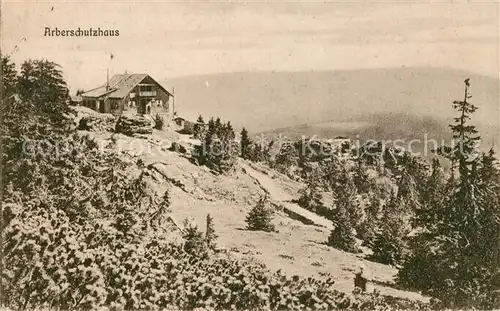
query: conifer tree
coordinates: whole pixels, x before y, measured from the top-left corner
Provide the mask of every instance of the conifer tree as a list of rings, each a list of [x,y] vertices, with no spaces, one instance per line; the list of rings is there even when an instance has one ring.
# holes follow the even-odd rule
[[[400,278],[403,284],[415,287],[424,293],[441,299],[446,306],[454,308],[473,308],[490,309],[500,307],[500,300],[493,300],[496,290],[495,280],[500,270],[498,259],[498,249],[500,226],[500,208],[496,199],[499,194],[494,194],[490,186],[494,183],[491,175],[485,172],[495,172],[495,167],[490,165],[489,157],[481,156],[476,148],[476,143],[480,138],[475,127],[467,123],[477,108],[468,101],[471,97],[468,91],[470,84],[467,78],[465,82],[464,101],[454,101],[453,106],[458,111],[458,117],[454,118],[455,123],[450,125],[455,143],[450,146],[443,146],[437,151],[452,162],[454,174],[459,173],[448,184],[450,194],[443,207],[435,209],[433,223],[425,225],[424,233],[419,236],[415,253],[400,271]],[[430,282],[424,277],[417,278],[417,272],[433,274]]]
[[[333,211],[333,219],[335,222],[337,218],[343,217],[347,217],[347,222],[352,228],[356,229],[363,221],[364,217],[364,213],[361,208],[358,201],[356,188],[353,180],[346,168],[341,168],[332,185],[332,192],[336,208]]]
[[[247,229],[255,231],[259,231],[274,232],[276,227],[272,224],[273,215],[273,211],[266,207],[266,203],[267,199],[266,197],[261,197],[257,203],[249,212],[246,217]]]
[[[297,202],[299,205],[313,212],[318,213],[323,206],[322,201],[322,196],[320,192],[321,184],[321,176],[319,168],[313,168],[309,174],[308,174],[305,187],[299,191],[300,196]]]
[[[298,160],[298,153],[293,144],[289,142],[284,142],[280,147],[280,149],[275,159],[275,166],[278,171],[287,175],[292,178],[296,178],[295,173],[297,168]]]
[[[5,57],[1,56],[2,84],[2,101],[7,99],[11,96],[16,92],[17,77],[17,73],[15,68],[15,64],[11,60],[9,57]]]
[[[229,141],[233,142],[236,137],[234,131],[234,130],[230,121],[229,121],[224,125],[222,127],[223,138],[225,141]]]
[[[240,141],[241,157],[244,159],[250,159],[251,153],[252,144],[253,144],[252,140],[250,139],[248,135],[248,131],[243,127],[240,134]]]
[[[362,158],[358,158],[356,162],[356,166],[354,176],[354,182],[359,192],[364,193],[368,192],[370,188],[370,182],[366,166],[364,164]]]
[[[414,221],[416,212],[422,208],[422,194],[425,190],[419,191],[420,188],[425,189],[425,178],[423,174],[419,174],[419,169],[413,156],[407,153],[405,153],[402,158],[401,171],[399,178],[397,178],[397,195],[395,205],[398,207],[392,210],[393,215],[389,216],[398,220],[400,228],[401,227],[405,229],[399,232],[408,232],[411,230],[412,222]],[[419,180],[423,185],[418,185],[416,178],[420,178]],[[400,236],[401,240],[406,236]]]
[[[349,224],[349,216],[347,212],[344,208],[340,208],[336,213],[335,227],[330,233],[327,243],[330,246],[347,252],[356,253],[360,250],[357,248],[354,230]]]
[[[425,184],[425,190],[422,197],[422,206],[415,211],[415,225],[421,227],[435,223],[436,219],[435,213],[442,208],[446,197],[446,181],[443,169],[438,158],[434,158],[432,162],[431,174]]]
[[[271,168],[274,168],[274,162],[271,161],[271,153],[270,155],[271,148],[275,141],[271,141],[266,145],[265,146],[263,142],[259,143],[253,143],[251,148],[250,151],[249,157],[251,161],[256,162],[264,162],[268,164]]]
[[[37,108],[49,114],[53,114],[60,108],[62,113],[68,112],[68,105],[54,105],[54,103],[65,103],[69,96],[68,89],[58,64],[45,60],[30,60],[24,62],[21,67],[21,72],[17,80],[18,87],[17,87],[19,96],[22,101],[31,103],[33,106],[36,103]]]
[[[213,216],[212,218],[210,214],[207,214],[206,219],[206,223],[205,242],[206,244],[209,249],[214,250],[216,247],[216,239],[219,237],[215,234],[215,230],[213,222]]]
[[[214,122],[214,128],[216,133],[220,134],[221,132],[221,130],[223,126],[222,122],[220,118],[221,117],[217,117]]]
[[[375,236],[372,248],[373,253],[370,257],[371,260],[385,264],[389,264],[395,266],[402,264],[408,253],[407,236],[411,229],[411,227],[405,225],[404,215],[400,213],[400,201],[394,194],[390,199],[388,203],[384,208],[383,216],[379,223],[380,227]]]
[[[205,123],[203,117],[200,115],[199,115],[196,122],[194,126],[194,130],[193,132],[194,138],[199,139],[203,139],[205,134],[204,132],[205,128]]]
[[[214,120],[213,117],[211,117],[208,122],[208,131],[207,136],[208,134],[213,135],[216,131],[216,125]]]
[[[183,233],[184,243],[183,247],[184,251],[192,255],[199,256],[199,255],[203,257],[207,255],[206,252],[207,251],[205,241],[205,236],[204,238],[203,233],[199,230],[197,225],[191,224],[187,218],[183,222],[184,229]]]
[[[372,248],[380,225],[380,223],[382,216],[382,206],[381,199],[376,195],[372,193],[369,198],[369,202],[365,210],[366,217],[362,224],[358,227],[357,234],[359,238],[363,240],[363,245]]]
[[[171,211],[170,209],[171,203],[171,199],[169,191],[167,189],[164,194],[162,200],[159,205],[157,210],[154,212],[152,214],[150,222],[151,224],[156,223],[158,223],[161,217],[162,216]]]
[[[356,239],[355,241],[356,230],[362,222],[362,214],[356,196],[356,188],[352,179],[349,175],[345,167],[340,170],[338,175],[333,182],[332,185],[335,207],[332,213],[331,219],[335,226],[335,229],[331,231],[328,241],[328,245],[350,252],[357,252]]]
[[[196,146],[193,155],[195,157],[199,164],[204,165],[219,173],[227,173],[234,167],[238,153],[238,148],[234,140],[235,136],[234,131],[230,122],[223,125],[219,117],[214,121],[212,117],[208,123],[208,129],[200,145]]]

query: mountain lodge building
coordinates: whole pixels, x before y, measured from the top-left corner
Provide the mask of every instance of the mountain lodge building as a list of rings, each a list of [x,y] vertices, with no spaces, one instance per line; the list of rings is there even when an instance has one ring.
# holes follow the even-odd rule
[[[104,84],[81,94],[82,100],[82,105],[102,113],[110,113],[115,115],[128,114],[168,114],[173,115],[173,94],[168,91],[151,77],[147,74],[126,74],[116,74]]]

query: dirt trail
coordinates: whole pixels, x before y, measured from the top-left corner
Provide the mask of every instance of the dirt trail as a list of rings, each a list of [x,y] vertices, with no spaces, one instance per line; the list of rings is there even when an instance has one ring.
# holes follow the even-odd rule
[[[295,250],[293,245],[287,243],[284,248],[288,250],[290,254],[298,254],[296,253],[308,254],[318,262],[320,258],[324,258],[325,262],[320,264],[324,266],[325,270],[336,276],[336,288],[346,292],[351,292],[353,289],[352,273],[361,267],[368,273],[370,291],[376,290],[385,295],[395,296],[424,301],[428,302],[428,297],[424,297],[417,293],[404,291],[391,287],[380,284],[380,282],[392,283],[394,275],[396,271],[387,266],[365,260],[354,255],[330,248],[325,248],[315,245],[314,250],[310,246],[307,241],[301,242],[300,250]],[[299,216],[303,222],[317,226],[326,228],[330,230],[334,228],[333,223],[326,219],[301,207],[297,204],[290,201],[297,198],[298,194],[294,193],[292,189],[287,189],[281,184],[282,180],[276,179],[253,167],[248,163],[244,161],[240,161],[240,165],[246,174],[256,180],[259,185],[268,195],[273,204],[282,206],[286,213],[292,216]],[[307,270],[307,265],[302,265],[313,259],[302,259],[302,262],[294,262],[291,267],[286,267],[291,270],[295,269],[300,270]],[[282,268],[286,266],[287,262],[280,260],[273,267],[278,268]],[[275,264],[269,257],[265,262],[269,265]],[[271,247],[278,248],[275,242]],[[291,231],[295,232],[299,228],[295,228]],[[263,240],[261,244],[266,243]]]
[[[268,194],[272,202],[282,206],[285,210],[285,212],[293,214],[315,225],[327,228],[328,229],[333,229],[334,227],[331,221],[324,218],[301,207],[297,204],[290,201],[297,198],[284,189],[280,187],[277,182],[267,175],[256,170],[242,160],[240,164],[247,174],[256,180],[264,191]]]

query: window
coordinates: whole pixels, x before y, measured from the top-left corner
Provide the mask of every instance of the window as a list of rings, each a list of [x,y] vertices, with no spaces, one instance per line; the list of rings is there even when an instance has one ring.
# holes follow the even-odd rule
[[[140,85],[139,88],[140,91],[143,92],[151,92],[153,89],[152,85]]]

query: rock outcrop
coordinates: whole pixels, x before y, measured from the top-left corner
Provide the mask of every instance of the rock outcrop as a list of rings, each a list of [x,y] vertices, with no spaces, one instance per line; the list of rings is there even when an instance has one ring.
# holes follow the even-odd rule
[[[115,127],[116,117],[110,114],[99,113],[91,109],[84,107],[74,107],[76,114],[75,122],[78,130],[90,131],[95,132],[100,132],[104,131],[113,132]]]
[[[130,116],[126,115],[121,115],[118,120],[115,127],[115,133],[121,133],[128,136],[140,137],[146,135],[152,134],[154,125],[150,119],[144,117],[139,115]]]

